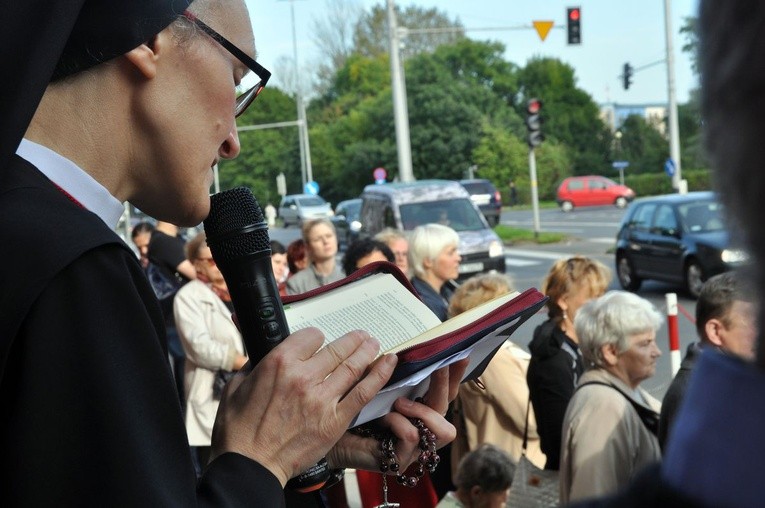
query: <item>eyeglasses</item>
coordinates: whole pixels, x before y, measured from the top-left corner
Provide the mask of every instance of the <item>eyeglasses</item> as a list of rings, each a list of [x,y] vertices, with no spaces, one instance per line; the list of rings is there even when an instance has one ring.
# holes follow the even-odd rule
[[[217,42],[235,57],[250,70],[242,79],[236,89],[236,96],[235,117],[240,116],[260,93],[266,85],[271,75],[270,71],[267,70],[240,49],[198,18],[191,12],[185,11],[184,16]]]

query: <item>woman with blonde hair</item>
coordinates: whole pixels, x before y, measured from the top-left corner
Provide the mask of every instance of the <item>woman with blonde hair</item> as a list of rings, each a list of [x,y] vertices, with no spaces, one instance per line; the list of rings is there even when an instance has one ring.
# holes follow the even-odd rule
[[[457,430],[457,436],[452,445],[452,476],[456,478],[457,466],[464,455],[485,443],[491,443],[509,454],[516,463],[521,457],[529,394],[526,378],[530,355],[508,339],[500,348],[479,378],[460,384],[458,397],[454,403],[453,422]],[[455,316],[514,290],[512,282],[508,276],[496,272],[474,276],[464,282],[453,295],[449,307],[449,317]],[[528,440],[526,454],[530,461],[539,467],[544,467],[545,457],[541,450],[534,411],[529,408],[528,423]]]
[[[303,224],[302,233],[309,265],[295,274],[287,280],[287,294],[291,295],[303,293],[320,287],[343,278],[345,274],[336,259],[338,248],[337,238],[334,225],[327,219],[314,219]]]
[[[547,303],[548,320],[537,327],[529,347],[531,355],[527,378],[532,404],[535,412],[542,450],[547,458],[545,469],[558,470],[559,464],[562,424],[567,405],[584,370],[584,366],[574,323],[574,319],[579,308],[588,301],[604,294],[611,280],[611,274],[608,268],[596,260],[581,255],[557,261],[551,268],[542,285],[542,290],[549,298]]]

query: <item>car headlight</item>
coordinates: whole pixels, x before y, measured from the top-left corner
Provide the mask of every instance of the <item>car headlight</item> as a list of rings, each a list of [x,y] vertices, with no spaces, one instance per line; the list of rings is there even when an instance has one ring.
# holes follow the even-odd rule
[[[489,250],[489,256],[491,257],[495,257],[503,255],[504,253],[502,244],[498,241],[493,241],[490,243]]]
[[[724,249],[721,254],[721,258],[723,262],[728,263],[736,263],[746,261],[748,258],[747,254],[743,250],[737,249]]]

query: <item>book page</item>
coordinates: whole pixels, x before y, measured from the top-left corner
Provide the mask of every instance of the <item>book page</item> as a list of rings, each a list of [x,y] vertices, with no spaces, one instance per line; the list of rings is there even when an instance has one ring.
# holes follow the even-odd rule
[[[494,310],[518,296],[520,292],[513,292],[498,297],[462,313],[425,331],[419,335],[409,340],[398,345],[388,352],[397,352],[407,348],[447,334],[478,320],[483,316]]]
[[[306,300],[285,305],[284,310],[291,333],[310,326],[320,329],[325,335],[325,345],[352,330],[363,330],[368,332],[381,343],[381,354],[391,350],[441,323],[428,307],[424,304],[392,275],[380,272]]]

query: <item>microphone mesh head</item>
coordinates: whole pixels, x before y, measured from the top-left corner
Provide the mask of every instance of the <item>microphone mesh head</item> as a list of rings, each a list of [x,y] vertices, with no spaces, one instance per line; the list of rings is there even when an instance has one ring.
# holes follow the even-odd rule
[[[207,242],[217,262],[223,262],[248,255],[267,251],[270,256],[270,241],[265,218],[261,209],[251,191],[245,187],[237,187],[211,196],[211,206],[209,215],[204,221],[204,227],[207,238]]]

